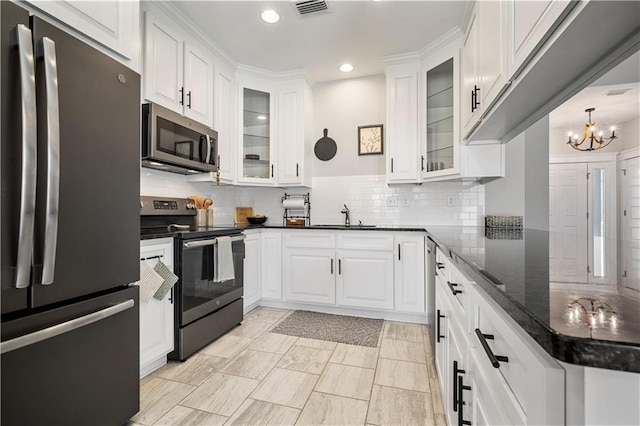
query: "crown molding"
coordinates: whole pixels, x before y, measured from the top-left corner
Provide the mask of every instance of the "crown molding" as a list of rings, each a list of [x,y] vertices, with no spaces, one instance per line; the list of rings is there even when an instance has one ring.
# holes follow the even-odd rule
[[[190,19],[173,4],[167,1],[153,0],[148,1],[148,3],[156,8],[175,21],[183,30],[188,32],[191,36],[206,47],[227,65],[230,69],[235,70],[238,64],[236,60],[213,40],[209,37],[204,35],[203,31]],[[199,30],[197,32],[194,28]],[[143,4],[147,2],[142,2]]]
[[[236,71],[241,74],[262,78],[276,81],[289,80],[298,78],[305,79],[310,85],[311,82],[306,69],[291,70],[279,72],[271,71],[256,67],[244,64],[237,64]]]
[[[420,60],[428,59],[428,56],[432,54],[445,47],[449,47],[456,42],[458,42],[457,48],[462,47],[463,38],[464,34],[460,28],[456,26],[452,28],[448,31],[426,46],[418,52]]]

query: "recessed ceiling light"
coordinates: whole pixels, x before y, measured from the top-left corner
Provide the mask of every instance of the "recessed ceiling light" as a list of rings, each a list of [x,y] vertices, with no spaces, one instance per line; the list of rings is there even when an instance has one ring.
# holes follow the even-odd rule
[[[262,115],[258,115],[256,118],[259,120],[266,120],[266,116]]]
[[[266,10],[261,13],[261,18],[264,22],[272,24],[276,23],[280,20],[280,16],[276,11],[269,9]]]
[[[347,63],[343,64],[339,67],[340,71],[347,73],[352,71],[354,67],[350,64]]]

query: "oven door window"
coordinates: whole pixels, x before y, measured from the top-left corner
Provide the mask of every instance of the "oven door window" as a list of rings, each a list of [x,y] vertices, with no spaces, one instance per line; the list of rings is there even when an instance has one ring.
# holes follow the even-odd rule
[[[179,157],[193,161],[204,163],[206,159],[208,144],[204,135],[159,117],[157,117],[157,133],[156,148],[160,151]]]
[[[217,245],[213,245],[182,249],[181,279],[181,323],[185,325],[202,317],[226,305],[242,296],[242,258],[236,255],[236,250],[234,250],[234,265],[235,279],[222,282],[214,282],[214,256],[217,256]]]

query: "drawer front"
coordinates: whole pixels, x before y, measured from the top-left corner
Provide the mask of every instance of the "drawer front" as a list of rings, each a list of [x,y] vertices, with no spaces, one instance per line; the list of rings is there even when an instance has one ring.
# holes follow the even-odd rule
[[[452,298],[451,303],[454,307],[454,309],[458,309],[462,315],[466,316],[468,295],[469,288],[471,284],[457,269],[449,259],[446,266],[449,271],[449,275],[448,279],[445,283]]]
[[[335,249],[336,245],[336,237],[334,232],[316,232],[308,230],[302,230],[300,231],[294,231],[286,233],[286,247],[315,248],[324,248]]]
[[[526,401],[528,374],[527,367],[527,354],[523,352],[523,347],[517,344],[517,338],[510,331],[508,327],[495,311],[481,302],[474,305],[473,319],[471,324],[472,332],[470,338],[471,344],[477,348],[482,356],[480,362],[481,366],[485,367],[493,374],[501,377],[514,394],[523,412],[527,413]],[[492,365],[491,353],[496,357],[493,361],[496,365]],[[500,357],[507,357],[505,362]],[[483,337],[479,337],[478,333],[482,333]]]
[[[356,249],[393,251],[393,235],[381,233],[377,231],[372,232],[362,231],[346,231],[337,233],[337,247],[340,249]]]
[[[436,276],[442,279],[446,283],[447,280],[449,280],[449,269],[446,264],[445,259],[449,260],[442,252],[438,247],[436,250]]]
[[[483,368],[484,360],[484,355],[481,348],[470,348],[468,352],[468,373],[464,375],[464,384],[471,387],[468,394],[462,398],[466,403],[463,407],[463,420],[471,420],[472,424],[495,425],[521,425],[527,423],[526,415],[522,410],[515,396],[505,383],[503,378],[494,376],[487,368]]]

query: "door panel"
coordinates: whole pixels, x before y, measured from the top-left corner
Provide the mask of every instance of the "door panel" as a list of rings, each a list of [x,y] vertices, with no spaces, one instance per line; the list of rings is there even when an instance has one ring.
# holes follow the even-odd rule
[[[640,156],[626,161],[624,166],[625,170],[623,195],[624,197],[624,209],[627,213],[623,217],[623,252],[623,259],[624,265],[622,270],[627,272],[624,281],[624,285],[636,291],[640,291]]]
[[[335,250],[327,249],[315,249],[297,248],[286,250],[285,269],[286,273],[284,287],[284,300],[328,304],[335,304],[335,275],[337,271],[337,265],[334,259]]]
[[[549,220],[551,236],[550,241],[550,277],[551,281],[584,283],[588,283],[587,264],[588,260],[587,241],[587,179],[587,163],[575,163],[573,164],[550,164],[550,178],[549,182],[550,204],[550,216]]]
[[[19,23],[29,26],[29,16],[27,11],[10,2],[1,1],[0,6],[1,11],[0,34],[0,74],[1,104],[0,149],[1,191],[0,213],[1,227],[1,293],[1,311],[3,315],[15,311],[27,308],[27,299],[28,289],[15,289],[17,256],[19,212],[21,189],[21,120],[18,52],[14,32]]]
[[[393,252],[366,250],[338,250],[337,255],[338,267],[336,284],[337,290],[337,304],[343,306],[349,306],[378,309],[393,309]]]
[[[140,80],[139,75],[64,32],[37,18],[31,17],[36,47],[45,35],[55,42],[57,59],[60,121],[60,170],[59,213],[54,283],[47,286],[40,285],[44,232],[44,224],[40,220],[36,225],[34,284],[32,291],[32,305],[40,306],[124,285],[137,280],[139,275],[139,204]],[[37,217],[43,218],[46,193],[47,158],[46,143],[46,109],[42,58],[37,58],[36,67],[38,98],[38,182]]]

